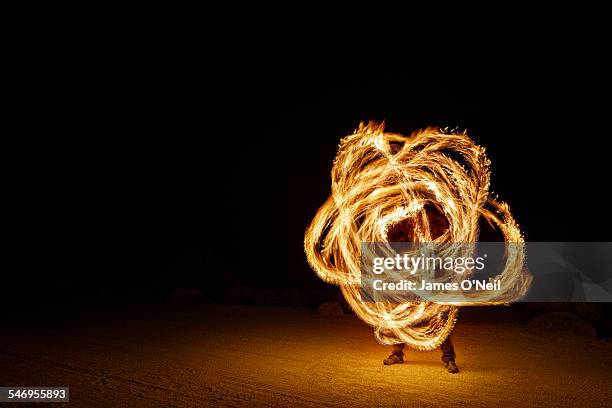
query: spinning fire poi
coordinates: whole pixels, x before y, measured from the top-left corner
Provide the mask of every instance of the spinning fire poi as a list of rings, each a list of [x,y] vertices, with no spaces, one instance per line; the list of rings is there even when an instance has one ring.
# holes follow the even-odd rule
[[[360,319],[375,328],[375,337],[383,344],[394,345],[395,361],[385,360],[385,364],[401,362],[403,344],[422,350],[429,350],[441,345],[446,356],[449,344],[454,367],[454,353],[448,338],[454,327],[460,306],[506,304],[520,299],[528,290],[531,278],[524,265],[523,236],[506,203],[497,201],[489,196],[490,176],[489,161],[483,148],[475,144],[466,133],[454,133],[434,128],[418,131],[409,136],[384,132],[384,124],[370,123],[366,125],[362,123],[353,134],[342,139],[332,169],[332,192],[307,229],[304,244],[308,261],[320,278],[327,282],[338,285],[348,303]],[[500,290],[494,294],[483,292],[463,301],[407,301],[405,297],[382,302],[364,302],[360,298],[362,242],[391,242],[396,239],[390,234],[401,225],[403,240],[415,243],[474,243],[478,241],[480,216],[499,230],[507,243],[513,243],[513,250],[507,251],[504,268],[496,277],[500,283]]]

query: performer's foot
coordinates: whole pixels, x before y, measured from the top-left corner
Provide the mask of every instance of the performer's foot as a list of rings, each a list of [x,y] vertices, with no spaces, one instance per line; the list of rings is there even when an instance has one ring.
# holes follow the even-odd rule
[[[451,373],[458,373],[459,371],[459,370],[454,360],[448,360],[450,361],[445,362],[445,366],[448,372]]]
[[[404,362],[403,357],[403,355],[399,354],[392,353],[389,357],[384,360],[383,359],[383,364],[386,365],[401,364]]]

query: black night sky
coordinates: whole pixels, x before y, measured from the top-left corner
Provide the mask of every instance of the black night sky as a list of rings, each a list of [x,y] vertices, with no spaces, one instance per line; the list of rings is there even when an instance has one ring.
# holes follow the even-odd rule
[[[485,146],[492,163],[492,191],[508,202],[529,241],[609,241],[610,223],[605,198],[609,175],[607,105],[599,101],[611,90],[599,75],[551,75],[546,69],[514,75],[491,72],[462,75],[427,76],[405,69],[360,72],[288,63],[273,66],[233,63],[212,66],[207,70],[188,68],[162,70],[140,65],[122,70],[110,71],[77,89],[64,89],[59,100],[59,88],[49,89],[48,109],[39,126],[52,136],[39,143],[26,143],[22,173],[28,180],[19,187],[33,198],[23,198],[22,232],[30,243],[21,246],[3,300],[36,310],[66,303],[78,305],[154,301],[179,286],[196,285],[210,296],[241,283],[255,287],[324,287],[307,265],[302,247],[304,229],[330,192],[330,169],[339,139],[355,130],[360,121],[385,120],[388,130],[406,134],[428,125],[465,129],[479,144]]]

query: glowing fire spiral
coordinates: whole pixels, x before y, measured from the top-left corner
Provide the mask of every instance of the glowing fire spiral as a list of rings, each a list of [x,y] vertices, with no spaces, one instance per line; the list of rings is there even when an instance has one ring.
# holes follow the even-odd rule
[[[506,203],[496,201],[489,196],[490,174],[484,148],[475,145],[466,133],[451,133],[431,127],[406,136],[384,132],[384,124],[361,124],[355,132],[341,141],[332,169],[332,194],[317,212],[305,235],[305,251],[310,265],[323,280],[340,286],[342,293],[359,318],[374,327],[377,339],[384,344],[405,343],[417,349],[431,349],[440,345],[453,330],[459,306],[508,303],[520,299],[527,291],[532,278],[524,267],[523,236]],[[479,232],[478,223],[480,216],[499,229],[506,242],[516,243],[507,251],[504,270],[495,278],[501,281],[501,290],[494,293],[484,292],[473,296],[466,302],[440,301],[406,301],[364,302],[359,298],[361,242],[388,242],[394,240],[389,235],[391,230],[402,223],[404,238],[417,243],[477,243]],[[437,220],[431,217],[432,211],[440,215]]]

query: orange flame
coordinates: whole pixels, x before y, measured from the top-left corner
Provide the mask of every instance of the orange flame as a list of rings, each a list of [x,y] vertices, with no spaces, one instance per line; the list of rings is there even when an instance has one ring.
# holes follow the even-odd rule
[[[332,169],[332,193],[317,213],[305,234],[305,250],[309,263],[321,279],[340,286],[342,293],[359,318],[375,328],[375,336],[383,344],[405,343],[417,349],[431,349],[440,345],[452,331],[457,317],[458,306],[504,304],[518,300],[525,294],[532,278],[524,267],[524,242],[521,232],[506,203],[489,198],[490,171],[485,149],[474,144],[466,133],[452,133],[431,127],[406,136],[384,132],[384,125],[371,122],[367,125],[361,123],[355,133],[342,139]],[[359,294],[361,273],[361,242],[388,242],[390,229],[403,221],[408,221],[410,241],[418,243],[472,243],[477,241],[479,234],[478,221],[481,216],[499,229],[507,242],[516,243],[507,251],[504,270],[495,278],[501,281],[501,291],[483,292],[462,303],[445,300],[410,302],[401,300],[381,302],[362,302]],[[427,212],[431,207],[445,219],[444,228],[433,224]]]

